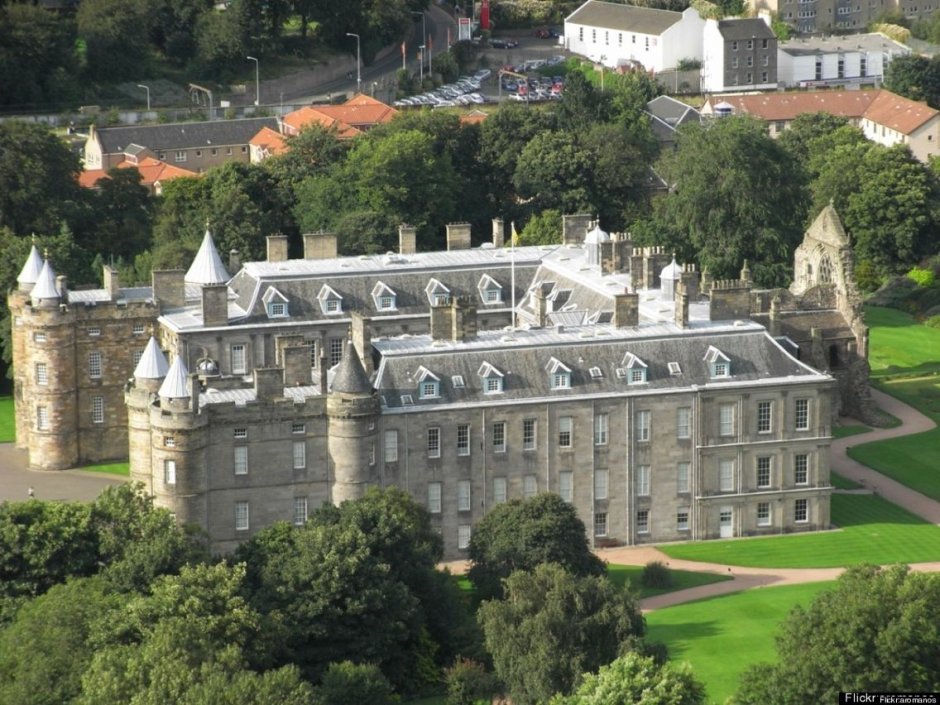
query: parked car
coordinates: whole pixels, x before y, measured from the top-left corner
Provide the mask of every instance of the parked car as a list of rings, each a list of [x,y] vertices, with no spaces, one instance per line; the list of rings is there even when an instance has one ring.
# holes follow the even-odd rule
[[[480,82],[487,80],[493,73],[488,69],[481,69],[473,74],[473,78]]]
[[[492,38],[489,43],[491,48],[502,49],[507,48],[507,44],[506,40],[498,38]]]

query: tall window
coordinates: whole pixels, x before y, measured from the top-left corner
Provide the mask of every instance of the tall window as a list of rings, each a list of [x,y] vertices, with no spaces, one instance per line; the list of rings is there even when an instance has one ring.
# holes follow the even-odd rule
[[[537,492],[537,479],[535,474],[528,474],[523,477],[523,497],[527,499],[535,496]]]
[[[681,494],[690,492],[690,462],[679,462],[677,465],[677,493]]]
[[[235,529],[238,531],[244,531],[249,529],[249,505],[248,501],[235,501]]]
[[[176,460],[168,459],[164,459],[164,483],[167,485],[176,485]]]
[[[465,550],[469,548],[471,539],[471,525],[468,524],[458,525],[458,549]]]
[[[92,422],[98,424],[104,423],[105,418],[104,415],[104,396],[92,396]]]
[[[244,344],[236,344],[231,346],[230,350],[231,362],[231,368],[232,374],[246,374],[246,348]]]
[[[636,526],[638,534],[645,534],[649,533],[649,523],[650,513],[648,509],[637,510],[637,522]]]
[[[758,433],[768,433],[772,431],[772,401],[759,401],[757,409],[757,429]]]
[[[300,527],[306,523],[308,514],[308,504],[307,497],[295,497],[293,507],[293,524]]]
[[[609,475],[607,469],[596,469],[594,473],[594,494],[595,500],[606,500],[608,497],[608,483]]]
[[[537,442],[537,419],[524,419],[523,424],[523,450],[535,450]]]
[[[735,406],[732,404],[721,404],[719,407],[719,436],[733,436],[735,433]]]
[[[505,422],[501,421],[492,423],[492,445],[494,453],[502,453],[506,451],[506,445]]]
[[[428,484],[428,498],[427,507],[429,512],[433,514],[441,513],[442,509],[441,503],[442,499],[442,483],[438,482],[432,482]]]
[[[804,523],[808,521],[808,499],[796,499],[794,506],[794,521],[798,523]]]
[[[643,411],[638,411],[635,418],[636,430],[636,440],[639,442],[649,442],[650,436],[651,412],[647,410]]]
[[[771,524],[771,510],[769,502],[760,502],[757,506],[757,526],[767,526]]]
[[[35,374],[36,384],[39,385],[44,386],[48,384],[48,372],[46,363],[36,363],[35,368]]]
[[[650,480],[651,469],[649,465],[638,465],[636,472],[637,496],[649,496],[651,479]]]
[[[795,400],[795,430],[800,431],[804,431],[809,429],[809,399],[803,398]]]
[[[796,454],[794,457],[794,483],[798,485],[803,485],[808,484],[808,454]]]
[[[50,426],[49,417],[47,407],[43,406],[36,406],[37,418],[37,429],[41,431],[49,430]]]
[[[572,503],[573,499],[573,471],[561,471],[559,474],[559,496],[566,502]]]
[[[234,475],[244,475],[248,473],[248,450],[247,446],[236,446],[234,449]]]
[[[677,510],[677,514],[676,527],[678,531],[689,531],[689,508],[684,507]]]
[[[293,469],[304,469],[306,466],[306,445],[304,441],[294,441],[292,445]]]
[[[433,458],[439,458],[441,449],[440,444],[440,428],[438,427],[427,428],[427,434],[426,438],[427,442],[427,449],[428,457]]]
[[[329,338],[329,366],[332,367],[336,365],[341,361],[343,353],[344,339],[342,338]]]
[[[507,481],[505,477],[498,477],[493,479],[493,497],[495,505],[505,502],[507,499]]]
[[[93,379],[100,379],[102,376],[102,356],[100,352],[95,351],[88,354],[88,365],[89,377]]]
[[[459,480],[457,486],[457,507],[458,511],[466,512],[471,510],[471,484],[469,480]]]
[[[608,529],[607,512],[599,512],[594,514],[594,535],[598,537],[604,537],[608,535]]]
[[[734,490],[734,460],[730,459],[723,459],[719,461],[719,490],[723,492],[730,492]]]
[[[757,488],[767,488],[771,486],[772,482],[772,474],[771,470],[772,464],[772,459],[768,456],[762,456],[757,458]]]
[[[384,460],[386,463],[397,462],[398,458],[398,432],[394,430],[389,430],[384,432]]]
[[[677,409],[677,438],[682,439],[688,439],[691,435],[691,407],[681,407]]]
[[[594,444],[598,446],[603,446],[608,444],[608,414],[597,414],[594,418]]]
[[[558,445],[562,448],[571,448],[573,439],[573,417],[560,417],[558,425]]]
[[[466,424],[457,425],[457,456],[466,456],[470,455],[470,426]]]

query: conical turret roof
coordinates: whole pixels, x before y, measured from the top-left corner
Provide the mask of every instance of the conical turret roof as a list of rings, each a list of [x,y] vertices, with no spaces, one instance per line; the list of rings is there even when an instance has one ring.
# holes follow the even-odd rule
[[[138,379],[161,379],[167,376],[169,365],[155,338],[152,335],[134,371],[134,377]]]
[[[60,295],[56,287],[56,275],[49,261],[44,262],[37,278],[35,286],[31,289],[30,296],[34,303],[39,300],[58,299]]]
[[[159,396],[171,399],[175,399],[186,398],[190,395],[187,382],[189,373],[184,361],[180,355],[176,355],[158,392]]]
[[[661,280],[668,279],[673,280],[677,280],[681,278],[682,269],[677,263],[675,258],[673,257],[671,263],[661,270],[660,278]]]
[[[22,286],[28,286],[36,283],[44,264],[37,247],[33,245],[27,260],[17,278],[17,282]]]
[[[193,262],[185,276],[185,282],[193,284],[212,284],[225,283],[231,278],[224,266],[216,248],[211,234],[207,228],[200,247]]]
[[[337,367],[332,384],[332,391],[353,394],[367,394],[373,391],[372,386],[352,343],[347,342],[340,362]]]

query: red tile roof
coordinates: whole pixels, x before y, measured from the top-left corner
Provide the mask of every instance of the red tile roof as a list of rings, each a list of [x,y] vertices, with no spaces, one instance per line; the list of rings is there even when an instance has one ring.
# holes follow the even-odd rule
[[[268,127],[263,127],[251,140],[249,144],[260,148],[267,154],[264,156],[272,156],[284,153],[287,149],[286,145],[285,138],[282,134]]]
[[[163,182],[182,177],[195,177],[199,175],[195,172],[171,165],[152,157],[146,157],[137,162],[125,160],[116,165],[116,168],[125,168],[136,167],[142,176],[141,185],[152,190],[156,182]],[[105,170],[84,170],[79,176],[79,185],[88,188],[94,188],[99,180],[109,178]]]
[[[940,112],[922,103],[916,102],[882,89],[864,114],[865,118],[903,134],[909,135],[930,120],[937,116]]]
[[[349,139],[361,134],[361,130],[321,111],[320,108],[325,106],[307,106],[287,114],[282,120],[284,134],[295,135],[307,125],[318,124],[327,129],[336,129],[338,139]]]
[[[284,131],[288,134],[295,134],[308,124],[317,123],[327,128],[336,127],[340,139],[349,139],[378,124],[386,123],[392,120],[398,111],[380,101],[363,94],[359,94],[340,105],[319,105],[307,106],[290,113],[283,118],[283,123],[288,127]]]

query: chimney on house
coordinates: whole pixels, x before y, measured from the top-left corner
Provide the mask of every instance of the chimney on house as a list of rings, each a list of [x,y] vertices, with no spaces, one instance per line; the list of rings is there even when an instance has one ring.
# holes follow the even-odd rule
[[[492,223],[492,240],[494,248],[500,248],[504,247],[505,241],[505,225],[502,218],[493,218]]]
[[[470,249],[471,245],[471,227],[469,223],[450,223],[446,225],[447,251]]]
[[[233,273],[237,273],[241,268],[241,263],[240,252],[237,248],[232,248],[229,253],[229,272]]]
[[[284,370],[281,368],[255,368],[253,372],[255,393],[257,401],[271,401],[283,397],[284,389]]]
[[[293,345],[282,349],[282,361],[284,382],[284,386],[296,386],[309,385],[311,381],[311,345]]]
[[[695,264],[683,264],[680,276],[680,281],[688,296],[690,302],[699,300],[699,274]]]
[[[404,255],[416,254],[416,227],[405,224],[399,225],[399,254]]]
[[[306,233],[303,235],[304,255],[304,259],[312,260],[329,259],[333,259],[337,257],[337,236],[333,233],[324,233]]]
[[[593,218],[591,214],[582,214],[562,215],[562,244],[582,244],[591,225]]]
[[[117,270],[110,266],[104,264],[103,269],[104,288],[107,292],[111,301],[115,301],[119,295],[120,283],[119,274]]]
[[[534,293],[534,299],[536,318],[536,325],[543,328],[547,326],[547,303],[546,294],[542,284],[538,284],[535,288]]]
[[[280,262],[287,261],[288,257],[288,238],[284,235],[268,235],[266,239],[267,245],[267,262]]]
[[[625,291],[614,295],[614,310],[612,322],[615,328],[638,327],[639,323],[639,306],[638,308],[639,297],[637,293]]]
[[[712,321],[727,320],[736,320],[749,318],[751,311],[750,302],[750,284],[740,280],[717,280],[711,283],[709,316]]]
[[[351,338],[355,349],[358,354],[363,367],[367,375],[371,376],[374,370],[372,355],[370,319],[364,316],[356,310],[351,313]]]
[[[680,328],[684,329],[688,327],[689,323],[689,294],[681,278],[677,283],[675,294],[675,324]]]
[[[228,321],[228,286],[224,283],[203,285],[201,290],[202,296],[202,303],[203,325],[207,327],[226,326]]]
[[[477,318],[477,310],[471,299],[464,297],[454,297],[451,303],[453,310],[452,320],[453,322],[453,328],[452,337],[454,341],[466,341],[476,337],[478,325]]]
[[[153,296],[161,308],[182,308],[185,304],[185,270],[153,270],[152,275],[152,288]]]

